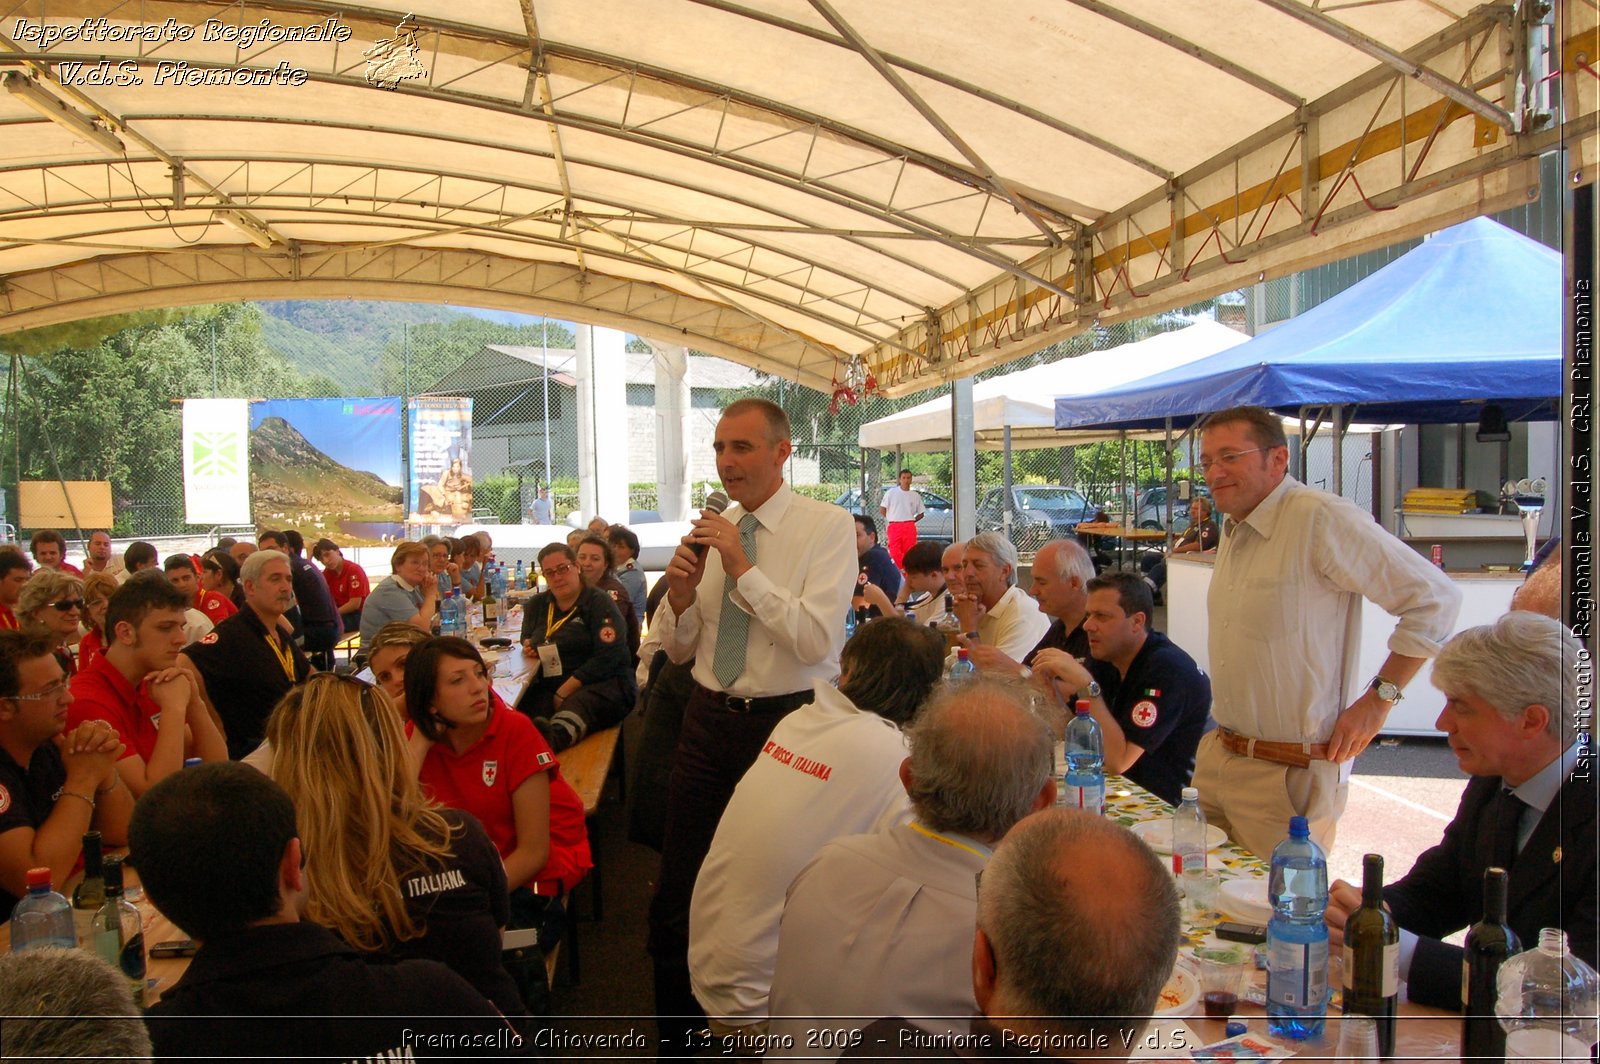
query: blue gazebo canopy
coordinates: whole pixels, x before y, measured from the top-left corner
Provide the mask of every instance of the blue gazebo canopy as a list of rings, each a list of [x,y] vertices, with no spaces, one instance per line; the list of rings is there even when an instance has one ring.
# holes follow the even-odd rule
[[[1499,403],[1510,420],[1553,417],[1562,388],[1561,259],[1559,253],[1486,218],[1477,218],[1438,233],[1417,248],[1311,310],[1238,347],[1113,389],[1055,400],[1056,429],[1160,428],[1170,416],[1175,427],[1186,427],[1208,412],[1245,403],[1285,412],[1329,404],[1347,407],[1343,421],[1426,423],[1474,422],[1485,403]]]

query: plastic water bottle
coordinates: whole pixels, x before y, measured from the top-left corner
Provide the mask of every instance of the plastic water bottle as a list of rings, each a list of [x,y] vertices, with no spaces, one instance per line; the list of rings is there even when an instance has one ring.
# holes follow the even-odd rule
[[[518,559],[515,568],[515,589],[519,591],[527,590],[528,585],[526,568],[522,559]]]
[[[969,659],[967,647],[958,647],[957,652],[957,657],[948,670],[948,681],[953,684],[960,684],[974,679],[976,675],[976,665]]]
[[[1065,770],[1063,779],[1064,805],[1102,816],[1105,810],[1105,788],[1103,742],[1100,727],[1091,714],[1088,700],[1078,700],[1075,705],[1074,716],[1067,724],[1064,745]]]
[[[50,869],[36,868],[26,872],[27,895],[15,904],[10,921],[11,951],[16,952],[38,948],[77,948],[78,942],[71,904],[66,897],[52,889]]]
[[[1328,932],[1323,919],[1328,899],[1328,880],[1325,854],[1310,836],[1306,817],[1291,817],[1288,837],[1273,850],[1268,894],[1272,909],[1267,932],[1268,972],[1267,1007],[1269,1032],[1275,1036],[1299,1040],[1319,1037],[1323,1031],[1328,1003]]]
[[[1173,815],[1172,857],[1174,873],[1181,877],[1186,870],[1204,871],[1207,866],[1207,824],[1203,813],[1198,804],[1198,790],[1193,787],[1184,787],[1181,793],[1181,801]]]
[[[857,616],[854,607],[847,609],[844,628],[845,634],[845,641],[848,642],[854,635],[857,629]]]
[[[1497,974],[1499,1022],[1506,1032],[1506,1060],[1588,1060],[1597,1036],[1597,1015],[1600,1011],[1600,978],[1592,967],[1571,952],[1569,941],[1559,928],[1542,928],[1537,946],[1504,960]]]
[[[442,635],[464,636],[466,632],[465,604],[459,588],[455,588],[446,602],[442,622]]]

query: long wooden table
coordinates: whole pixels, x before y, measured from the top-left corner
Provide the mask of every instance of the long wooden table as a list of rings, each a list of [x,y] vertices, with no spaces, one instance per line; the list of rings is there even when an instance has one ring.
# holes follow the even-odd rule
[[[1453,1058],[1459,1055],[1461,1015],[1402,1001],[1397,1029],[1395,1059],[1426,1059]],[[1225,1039],[1225,1020],[1205,1018],[1198,1002],[1191,1016],[1153,1020],[1146,1037],[1149,1044],[1131,1055],[1134,1059],[1191,1061],[1188,1050]],[[1146,821],[1169,819],[1173,808],[1140,786],[1119,776],[1107,775],[1107,816],[1128,827]],[[1209,866],[1219,871],[1223,880],[1246,879],[1267,880],[1269,863],[1230,841],[1209,852]],[[1179,955],[1192,958],[1195,948],[1233,945],[1214,937],[1217,924],[1229,917],[1219,911],[1198,918],[1184,906],[1184,938]],[[1277,1042],[1294,1056],[1331,1057],[1335,1053],[1342,1018],[1336,981],[1330,980],[1335,992],[1328,1013],[1327,1032],[1322,1040],[1302,1043]],[[1250,1035],[1268,1039],[1264,1005],[1265,972],[1257,969],[1252,975],[1249,996],[1258,999],[1254,1003],[1242,996],[1236,1013],[1247,1022]]]

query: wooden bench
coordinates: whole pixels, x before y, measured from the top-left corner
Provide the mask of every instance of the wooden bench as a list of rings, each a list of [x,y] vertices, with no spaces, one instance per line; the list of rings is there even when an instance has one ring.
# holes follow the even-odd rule
[[[594,818],[613,768],[622,766],[622,727],[618,725],[592,734],[558,755],[562,776],[574,790],[582,803],[586,819]],[[578,952],[578,916],[575,894],[567,899],[567,932],[566,941],[569,977],[575,985],[579,980],[580,972]],[[600,854],[591,831],[591,855],[595,865],[589,873],[593,918],[596,922],[603,918],[603,902]],[[547,959],[548,969],[553,979],[555,968],[554,950]]]

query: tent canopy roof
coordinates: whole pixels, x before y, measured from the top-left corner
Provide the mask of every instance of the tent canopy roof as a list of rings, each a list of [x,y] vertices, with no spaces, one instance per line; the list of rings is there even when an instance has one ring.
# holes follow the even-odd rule
[[[1566,120],[1540,127],[1504,109],[1524,46],[1507,6],[1468,0],[1407,0],[1329,5],[1299,0],[1007,0],[978,9],[960,0],[423,0],[401,6],[274,0],[232,7],[207,0],[64,1],[15,7],[0,34],[0,333],[144,307],[247,298],[378,298],[472,304],[575,319],[689,346],[826,390],[856,362],[890,395],[916,391],[1026,354],[1095,324],[1136,318],[1525,200],[1537,155],[1593,123],[1597,94],[1578,57],[1593,51],[1594,4],[1558,1],[1553,17]]]
[[[1248,341],[1246,334],[1204,318],[1181,329],[980,381],[973,385],[974,428],[978,449],[1002,449],[1005,427],[1012,427],[1012,449],[1057,447],[1083,441],[1082,434],[1069,434],[1056,431],[1054,397],[1096,392],[1157,371],[1176,367]],[[951,444],[951,396],[944,395],[861,426],[858,434],[861,447],[918,451],[947,450]]]
[[[1055,424],[1063,430],[1152,427],[1171,417],[1175,426],[1187,426],[1210,411],[1247,403],[1287,412],[1306,406],[1343,405],[1347,421],[1459,422],[1476,420],[1484,403],[1500,402],[1509,417],[1550,416],[1562,389],[1561,258],[1555,251],[1483,217],[1450,228],[1325,302],[1245,344],[1216,355],[1093,394],[1056,400]]]

